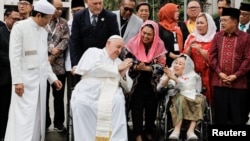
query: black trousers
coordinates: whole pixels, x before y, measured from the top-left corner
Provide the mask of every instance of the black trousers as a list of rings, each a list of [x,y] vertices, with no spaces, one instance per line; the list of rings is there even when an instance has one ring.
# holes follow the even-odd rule
[[[248,110],[246,114],[246,123],[248,121],[250,117],[248,117],[248,116],[250,112],[250,70],[247,74],[247,82],[248,86],[247,95],[247,105],[248,109],[246,110]]]
[[[73,89],[73,74],[72,76],[71,72],[66,72],[66,80],[67,84],[66,82],[67,88],[67,100],[68,104],[71,98],[71,94]]]
[[[246,118],[245,114],[246,115],[248,107],[247,106],[247,89],[240,89],[224,87],[214,87],[214,92],[215,120],[215,124],[235,124],[239,125],[241,124],[245,124]]]
[[[51,121],[49,109],[49,105],[50,91],[50,86],[52,89],[52,94],[54,98],[53,104],[54,108],[54,121],[53,119],[54,126],[63,125],[65,119],[64,98],[64,93],[65,85],[66,75],[57,75],[58,79],[59,80],[61,81],[63,86],[61,90],[57,91],[55,86],[54,85],[50,85],[48,81],[47,88],[47,92],[46,109],[46,128],[50,127]]]
[[[155,118],[156,118],[157,106],[157,101],[156,94],[155,94],[151,85],[146,85],[142,83],[138,85],[133,94],[131,97],[131,105],[132,117],[133,127],[133,131],[136,136],[138,135],[142,135],[145,130],[146,135],[147,134],[149,134],[153,135]],[[143,122],[145,119],[145,127],[143,126]]]
[[[0,112],[1,110],[0,115],[0,125],[1,133],[0,131],[1,136],[0,139],[4,138],[7,124],[8,120],[9,106],[10,108],[11,94],[12,86],[11,84],[7,84],[5,85],[1,85],[0,88]]]

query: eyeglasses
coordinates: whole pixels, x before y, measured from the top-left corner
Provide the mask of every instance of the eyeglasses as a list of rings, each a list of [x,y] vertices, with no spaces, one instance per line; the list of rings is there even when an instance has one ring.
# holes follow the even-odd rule
[[[26,6],[31,4],[27,2],[26,2],[18,2],[17,4],[20,6]]]
[[[244,17],[248,16],[250,13],[245,13],[241,12],[240,15]]]
[[[51,20],[52,18],[52,16],[49,16],[47,15],[42,17],[45,18],[47,20]]]
[[[57,12],[58,11],[61,10],[62,12],[63,8],[61,7],[56,7]]]
[[[125,7],[124,8],[125,11],[133,12],[135,10],[133,8]]]
[[[229,19],[222,19],[222,18],[218,21],[221,23],[227,23],[231,20]]]
[[[201,7],[197,7],[193,6],[195,7],[188,7],[189,10],[196,10]]]
[[[14,21],[18,21],[22,19],[19,18],[10,18]]]

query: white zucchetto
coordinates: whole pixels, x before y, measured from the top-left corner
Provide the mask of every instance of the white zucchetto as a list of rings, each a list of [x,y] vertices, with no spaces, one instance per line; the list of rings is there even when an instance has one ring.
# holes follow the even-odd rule
[[[34,4],[34,10],[40,12],[41,12],[45,14],[53,15],[55,11],[56,10],[54,6],[46,0],[40,0]]]
[[[117,39],[123,39],[121,36],[117,35],[113,35],[109,37],[108,40]]]

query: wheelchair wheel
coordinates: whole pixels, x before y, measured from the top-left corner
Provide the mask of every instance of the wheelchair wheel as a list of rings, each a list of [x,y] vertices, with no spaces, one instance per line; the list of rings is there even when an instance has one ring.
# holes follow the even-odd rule
[[[70,103],[68,103],[67,106],[67,141],[74,141],[74,136],[73,127],[72,112],[70,107]]]
[[[166,139],[165,136],[165,111],[164,100],[160,100],[158,103],[157,111],[156,122],[155,120],[156,129],[156,133],[157,141],[164,141]]]
[[[71,92],[68,96],[67,109],[67,141],[74,141],[74,137],[73,126],[73,119],[72,115],[73,116],[71,108],[71,102],[70,104],[71,95],[74,88],[72,86],[71,91]]]

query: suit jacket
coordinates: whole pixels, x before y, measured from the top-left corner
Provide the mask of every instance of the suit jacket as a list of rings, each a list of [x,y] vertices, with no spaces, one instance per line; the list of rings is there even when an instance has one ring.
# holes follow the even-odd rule
[[[250,70],[247,74],[247,78],[248,88],[250,88]],[[250,34],[250,26],[249,26],[246,32],[249,34]]]
[[[11,83],[11,72],[10,68],[9,51],[9,46],[10,32],[7,28],[6,26],[2,26],[1,28],[0,26],[0,79],[1,77],[0,85],[12,84]]]
[[[108,38],[113,35],[119,35],[119,33],[118,24],[116,20],[116,15],[104,9],[102,11],[98,16],[98,19],[97,24],[94,28],[91,24],[90,16],[88,7],[85,9],[74,14],[71,33],[70,41],[70,53],[72,66],[76,66],[80,59],[82,55],[87,49],[91,47],[104,48],[106,44]]]
[[[0,22],[0,27],[5,26],[5,23],[1,21]]]
[[[214,20],[216,27],[217,27],[216,32],[220,31],[220,16],[219,16],[214,19]]]
[[[123,36],[123,38],[125,42],[126,43],[139,32],[140,29],[142,24],[143,24],[143,20],[139,18],[139,17],[134,14],[132,14],[132,15],[128,21],[128,22],[125,32]],[[121,34],[121,17],[120,10],[116,10],[118,11],[113,11],[114,14],[115,12],[117,19],[117,21],[119,26],[120,36]]]
[[[249,26],[246,32],[250,34],[250,26]]]

